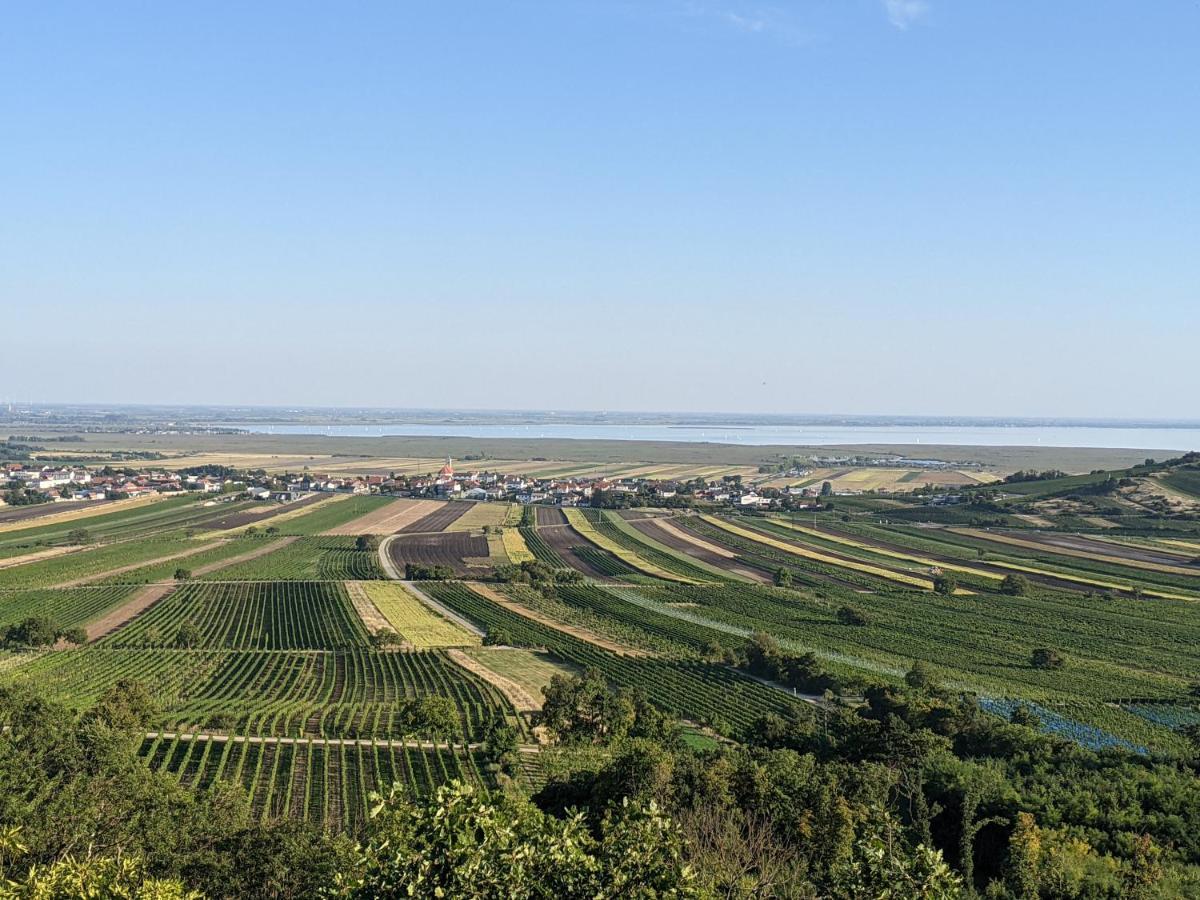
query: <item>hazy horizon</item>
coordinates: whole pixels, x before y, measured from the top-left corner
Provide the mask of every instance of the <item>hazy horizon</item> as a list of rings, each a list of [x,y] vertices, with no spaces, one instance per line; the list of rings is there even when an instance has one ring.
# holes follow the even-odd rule
[[[780,6],[737,0],[566,0],[555,4],[524,1],[445,8],[363,3],[350,10],[313,4],[28,5],[10,9],[0,41],[0,114],[7,125],[0,228],[1,396],[63,402],[396,407],[777,413],[1179,420],[1195,413],[1195,337],[1200,331],[1200,171],[1194,53],[1200,39],[1198,4],[1041,3],[967,4],[938,0],[817,0]]]

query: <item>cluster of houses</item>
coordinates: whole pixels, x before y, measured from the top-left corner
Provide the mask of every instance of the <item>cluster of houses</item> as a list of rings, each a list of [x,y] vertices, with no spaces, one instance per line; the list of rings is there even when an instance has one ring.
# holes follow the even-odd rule
[[[122,471],[75,468],[28,467],[18,463],[6,464],[0,477],[9,485],[47,494],[53,500],[93,500],[144,496],[156,493],[197,491],[214,494],[247,494],[253,499],[289,502],[322,492],[475,500],[513,501],[525,504],[546,504],[566,507],[594,505],[685,505],[696,501],[747,508],[800,507],[800,498],[817,497],[817,489],[756,489],[742,484],[740,477],[714,481],[656,481],[651,479],[594,477],[544,478],[487,471],[456,472],[449,458],[436,474],[409,476],[400,474],[341,476],[313,473],[286,475],[248,475],[234,479],[215,474],[185,474],[164,470]]]
[[[140,497],[158,493],[201,491],[208,493],[221,493],[226,487],[224,479],[203,475],[187,475],[166,471],[149,471],[133,473],[109,470],[91,471],[84,467],[33,467],[18,463],[6,463],[0,471],[0,488],[17,489],[32,493],[47,494],[53,502],[82,501]]]

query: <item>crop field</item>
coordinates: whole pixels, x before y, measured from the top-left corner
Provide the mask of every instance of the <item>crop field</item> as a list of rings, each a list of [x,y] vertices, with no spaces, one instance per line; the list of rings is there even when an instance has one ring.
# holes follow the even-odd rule
[[[975,525],[970,509],[917,506],[908,498],[836,497],[836,512],[737,514],[728,508],[608,510],[327,494],[284,506],[188,496],[95,507],[89,515],[0,522],[0,630],[34,615],[88,630],[91,642],[79,647],[0,650],[0,684],[29,683],[73,708],[85,709],[121,679],[137,679],[157,700],[141,757],[186,785],[242,784],[262,818],[285,816],[344,831],[363,823],[369,792],[397,780],[419,795],[453,776],[498,785],[479,746],[494,721],[511,723],[523,745],[536,742],[529,720],[552,676],[596,668],[613,686],[637,691],[669,714],[734,737],[766,713],[809,718],[822,699],[797,696],[718,661],[764,631],[788,653],[812,653],[827,672],[898,684],[917,660],[948,690],[970,693],[989,713],[1004,716],[1023,705],[1036,714],[1043,730],[1089,746],[1146,752],[1186,750],[1181,730],[1200,723],[1194,689],[1200,666],[1200,537],[1182,515],[1136,529],[1120,511],[1071,507],[1070,529],[1052,505],[1077,502],[1067,495],[1097,482],[1081,477],[1002,486],[999,510]],[[736,469],[755,482],[758,468],[705,459],[673,463],[506,459],[495,468],[656,472],[661,477],[718,477]],[[387,535],[386,554],[395,568],[445,566],[467,581],[390,582],[376,550],[354,548],[362,534]],[[853,490],[918,487],[926,481],[878,467],[812,473]],[[533,560],[582,573],[583,581],[487,582],[501,563]],[[1063,668],[1038,668],[1033,651],[1050,647],[1067,661]],[[937,573],[954,574],[960,589],[949,597],[931,590]],[[1082,516],[1097,510],[1113,521],[1102,537]],[[1005,594],[1001,582],[1012,573],[1028,574],[1028,584]],[[1188,488],[1191,470],[1176,469],[1174,491]],[[69,533],[86,526],[89,542],[69,547]],[[372,632],[392,628],[401,640],[389,645]],[[476,627],[509,645],[484,647]],[[408,461],[435,471],[440,459]],[[347,456],[347,467],[371,462]]]
[[[1161,478],[1161,481],[1171,489],[1200,501],[1200,469],[1179,469]]]
[[[0,569],[0,588],[64,586],[99,580],[114,580],[114,576],[121,574],[119,570],[134,571],[144,564],[170,557],[180,560],[182,566],[186,557],[208,550],[208,545],[183,538],[154,537],[111,544],[27,563],[23,565]]]
[[[425,534],[402,534],[392,539],[387,546],[387,552],[399,571],[403,572],[406,564],[425,566],[447,566],[459,575],[468,575],[481,572],[489,566],[490,552],[487,539],[483,536],[466,532],[449,532]]]
[[[83,625],[122,604],[136,589],[132,584],[58,589],[0,590],[0,629],[31,616],[47,616],[65,628]]]
[[[0,510],[0,533],[40,528],[52,529],[70,522],[72,527],[84,527],[91,523],[83,521],[101,517],[110,517],[168,499],[163,495],[153,495],[141,498],[113,501],[83,501],[71,503],[40,504],[26,507],[6,507]]]
[[[467,651],[469,656],[491,671],[518,684],[540,703],[542,689],[549,684],[552,677],[556,675],[571,676],[579,673],[579,669],[546,652],[516,648],[488,647],[473,647]]]
[[[272,501],[256,501],[248,507],[239,506],[238,510],[206,521],[202,527],[207,530],[220,531],[231,531],[252,526],[263,528],[273,527],[278,528],[285,522],[311,511],[314,506],[335,501],[339,499],[336,495],[326,494],[314,494],[297,500],[284,503]]]
[[[371,580],[384,578],[376,551],[355,549],[355,538],[335,536],[311,536],[276,542],[279,548],[258,557],[212,571],[205,576],[209,580],[232,581],[258,581]]]
[[[279,526],[280,533],[291,535],[303,535],[310,536],[324,534],[387,506],[393,502],[391,498],[375,496],[336,495],[333,499],[316,505],[301,515],[285,519]]]
[[[198,730],[259,736],[402,739],[414,737],[431,738],[409,716],[408,702],[422,697],[440,696],[452,699],[460,719],[455,741],[478,741],[487,722],[494,717],[516,717],[510,703],[486,681],[468,672],[437,651],[379,652],[365,649],[318,652],[285,652],[112,648],[103,643],[93,648],[44,654],[9,674],[14,680],[31,679],[52,696],[70,704],[88,705],[121,678],[135,678],[150,687],[161,709],[154,727],[173,733]]]
[[[428,587],[435,599],[485,628],[502,628],[525,646],[545,649],[568,664],[599,669],[616,685],[642,691],[655,703],[670,712],[692,721],[723,726],[746,727],[758,716],[768,713],[804,715],[807,711],[801,703],[778,691],[722,666],[690,660],[667,660],[622,656],[604,650],[570,635],[550,628],[502,608],[462,584],[433,584]]]
[[[711,580],[745,580],[745,577],[733,572],[723,564],[726,560],[712,561],[680,551],[667,542],[658,540],[658,531],[642,528],[614,513],[606,511],[592,511],[589,518],[597,530],[618,544],[653,562],[664,569],[684,578],[700,581]],[[642,521],[651,524],[659,520],[651,519]]]
[[[644,518],[630,521],[630,525],[643,535],[670,548],[673,552],[691,557],[710,568],[722,570],[729,576],[739,576],[741,580],[763,583],[771,582],[771,574],[763,569],[750,568],[743,563],[734,552],[713,542],[706,541],[695,534],[679,528],[666,518]]]
[[[341,584],[328,582],[275,583],[265,582],[231,583],[194,583],[183,586],[133,622],[104,639],[101,644],[111,647],[165,648],[178,646],[179,628],[186,623],[199,630],[193,648],[282,650],[287,649],[332,649],[367,645],[367,636]]]
[[[454,501],[445,503],[434,510],[400,529],[397,533],[404,534],[414,534],[442,532],[468,512],[472,505],[469,501]]]
[[[913,576],[878,566],[860,562],[844,557],[813,550],[791,541],[780,540],[752,529],[713,516],[703,515],[703,520],[738,537],[763,544],[773,549],[838,568],[864,573],[884,580],[931,591],[933,584],[930,579]]]
[[[375,606],[402,638],[416,649],[424,649],[478,645],[480,641],[479,637],[433,611],[402,586],[394,582],[378,582],[363,585],[367,595]]]
[[[140,753],[151,770],[174,774],[181,784],[203,790],[221,781],[240,784],[252,799],[253,814],[262,819],[287,818],[305,821],[328,829],[354,832],[362,826],[369,813],[369,797],[372,792],[384,793],[396,782],[416,796],[422,796],[449,780],[463,780],[483,785],[482,762],[470,751],[442,747],[430,748],[401,742],[386,744],[351,741],[324,742],[302,741],[295,742],[162,738],[152,737],[145,740]]]
[[[467,531],[485,527],[503,527],[508,521],[512,504],[504,502],[474,501],[460,501],[469,504],[467,511],[447,526],[446,531]]]
[[[427,500],[395,499],[388,503],[377,506],[365,514],[329,529],[326,533],[332,535],[358,535],[363,534],[386,535],[394,533],[442,506],[442,501]]]
[[[504,552],[511,564],[518,564],[528,561],[532,561],[537,558],[527,544],[523,529],[516,527],[506,527],[501,536]]]
[[[98,515],[83,522],[70,521],[32,526],[0,533],[0,558],[19,555],[34,550],[71,543],[73,533],[84,531],[92,543],[110,543],[165,534],[170,531],[203,526],[205,522],[234,510],[246,508],[249,504],[207,501],[194,495],[188,495],[143,503]]]
[[[600,549],[614,556],[627,566],[644,574],[669,580],[692,581],[688,576],[680,575],[661,565],[657,561],[652,562],[640,553],[617,541],[613,533],[613,529],[598,527],[582,510],[568,508],[565,512],[571,526],[577,533]]]

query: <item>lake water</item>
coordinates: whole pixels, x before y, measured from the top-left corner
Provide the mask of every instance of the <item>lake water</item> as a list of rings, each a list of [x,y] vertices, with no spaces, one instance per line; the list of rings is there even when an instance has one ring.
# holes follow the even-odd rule
[[[633,424],[552,424],[508,425],[448,423],[442,424],[342,425],[235,425],[255,433],[321,435],[359,437],[382,436],[446,436],[487,438],[566,439],[706,442],[729,444],[819,446],[860,444],[990,446],[1028,446],[1147,449],[1182,451],[1200,450],[1200,428],[1056,426],[924,426],[920,425],[792,426],[770,425],[735,426],[707,425],[701,427]]]

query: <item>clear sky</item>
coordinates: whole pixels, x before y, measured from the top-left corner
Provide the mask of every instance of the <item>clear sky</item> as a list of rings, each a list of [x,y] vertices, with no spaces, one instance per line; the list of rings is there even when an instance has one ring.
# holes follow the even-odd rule
[[[0,20],[0,398],[64,401],[1012,415],[1196,417],[1200,406],[1200,4],[1194,0],[773,0],[507,0],[388,3],[11,3]]]

